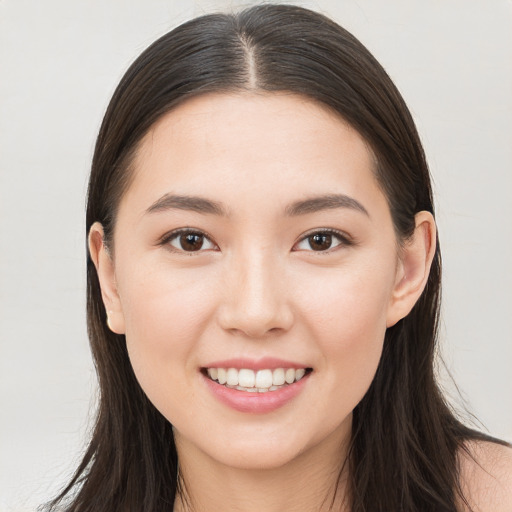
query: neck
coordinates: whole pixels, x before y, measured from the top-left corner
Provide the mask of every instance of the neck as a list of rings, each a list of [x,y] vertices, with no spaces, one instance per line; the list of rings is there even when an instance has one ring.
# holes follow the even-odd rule
[[[216,512],[220,510],[244,512],[346,512],[350,509],[346,503],[348,465],[343,465],[347,455],[347,445],[346,438],[342,440],[337,435],[323,441],[321,445],[305,451],[293,460],[280,467],[260,469],[230,467],[216,461],[195,447],[191,446],[177,434],[176,439],[180,464],[180,478],[182,485],[182,491],[176,500],[174,511],[179,512]]]

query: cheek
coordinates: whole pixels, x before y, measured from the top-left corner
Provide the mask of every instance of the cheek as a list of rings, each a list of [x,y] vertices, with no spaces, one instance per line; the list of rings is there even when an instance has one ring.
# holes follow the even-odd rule
[[[342,389],[351,406],[355,407],[368,388],[372,381],[381,356],[386,327],[387,312],[393,288],[394,274],[385,270],[393,267],[378,267],[374,266],[328,274],[329,278],[304,281],[302,288],[296,295],[304,298],[301,306],[311,336],[315,338],[322,355],[323,364],[329,373],[330,382],[333,388]]]
[[[125,318],[127,348],[134,371],[139,382],[151,401],[159,408],[159,404],[166,403],[171,399],[170,390],[180,386],[184,382],[187,375],[197,371],[197,362],[194,357],[198,343],[213,311],[214,298],[211,290],[199,276],[193,279],[179,272],[172,272],[154,267],[150,270],[140,266],[136,272],[131,272],[130,279],[121,281],[126,285],[119,291]]]
[[[137,339],[146,339],[147,343],[153,344],[162,343],[166,346],[170,344],[176,348],[184,344],[190,343],[190,337],[192,333],[197,331],[207,319],[213,302],[213,297],[211,283],[201,275],[200,271],[192,273],[172,270],[162,265],[163,268],[153,268],[146,271],[143,267],[132,273],[129,278],[122,281],[127,284],[120,292],[121,299],[126,325],[127,334]]]
[[[324,334],[320,338],[328,340],[337,346],[342,346],[354,340],[360,340],[366,336],[372,338],[371,333],[384,333],[386,325],[386,316],[392,295],[395,273],[390,271],[392,264],[379,266],[373,265],[361,265],[328,272],[323,275],[316,274],[298,281],[300,288],[295,292],[295,296],[301,301],[300,309],[306,312],[310,325]]]

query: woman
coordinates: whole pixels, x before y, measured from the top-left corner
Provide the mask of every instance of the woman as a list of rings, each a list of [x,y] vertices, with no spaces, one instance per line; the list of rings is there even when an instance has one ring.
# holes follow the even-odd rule
[[[509,510],[512,505],[512,456],[508,446],[463,426],[448,408],[436,384],[433,371],[440,288],[440,262],[428,169],[413,121],[401,97],[381,66],[355,38],[322,15],[297,7],[265,5],[234,15],[210,15],[188,22],[158,40],[139,57],[124,76],[110,103],[98,138],[90,178],[87,223],[89,242],[88,277],[88,325],[102,396],[96,426],[88,451],[61,500],[77,488],[66,511],[126,511],[293,510],[398,511]]]

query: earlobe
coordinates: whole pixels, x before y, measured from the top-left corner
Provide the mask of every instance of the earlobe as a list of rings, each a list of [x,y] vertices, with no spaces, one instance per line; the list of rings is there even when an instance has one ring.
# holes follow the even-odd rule
[[[436,228],[435,221],[431,213],[426,211],[421,211],[415,215],[416,226],[412,237],[407,241],[402,249],[397,277],[387,316],[387,327],[390,327],[409,314],[425,288],[436,249]]]
[[[102,225],[96,221],[92,226],[89,232],[88,239],[89,250],[91,257],[96,269],[101,289],[102,297],[105,308],[107,312],[107,324],[110,330],[118,334],[125,334],[125,326],[124,317],[117,288],[113,261],[104,240],[104,233]]]

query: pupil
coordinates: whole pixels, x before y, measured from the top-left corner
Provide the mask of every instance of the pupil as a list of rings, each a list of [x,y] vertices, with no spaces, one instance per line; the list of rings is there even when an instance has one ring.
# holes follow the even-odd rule
[[[313,250],[317,251],[329,249],[331,245],[332,241],[332,236],[328,234],[316,234],[310,237],[310,245]]]
[[[183,249],[189,251],[196,251],[202,248],[203,242],[203,236],[196,234],[185,234],[180,236],[180,242]]]

